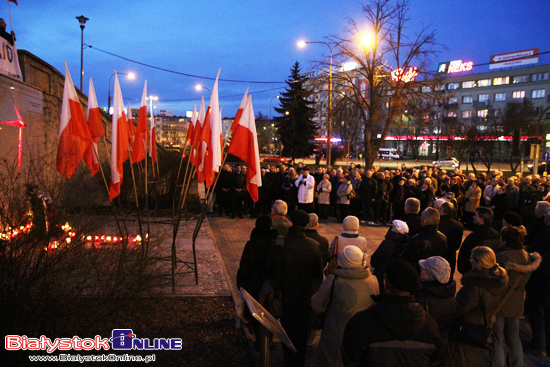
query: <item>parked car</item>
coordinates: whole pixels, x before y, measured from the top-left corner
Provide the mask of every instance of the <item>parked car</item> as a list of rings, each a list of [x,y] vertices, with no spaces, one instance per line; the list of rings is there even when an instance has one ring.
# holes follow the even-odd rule
[[[444,158],[437,161],[433,161],[433,166],[438,168],[445,169],[451,169],[458,168],[460,167],[460,163],[456,158],[450,157],[446,157],[448,158]]]
[[[288,160],[288,158],[278,156],[278,155],[270,157],[265,157],[264,160],[264,162],[269,163],[286,163]]]
[[[396,148],[380,148],[378,152],[378,157],[381,159],[392,159],[394,160],[403,158],[399,155],[399,154]]]

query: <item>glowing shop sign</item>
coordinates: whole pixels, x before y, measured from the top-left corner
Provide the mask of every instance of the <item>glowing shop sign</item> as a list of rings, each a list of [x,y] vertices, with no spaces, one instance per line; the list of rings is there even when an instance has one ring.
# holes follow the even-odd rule
[[[399,68],[391,72],[393,73],[391,73],[393,81],[402,81],[406,83],[413,81],[418,74],[417,68],[415,67],[409,67],[409,69],[405,72],[403,68]]]
[[[440,63],[438,67],[438,73],[455,73],[468,71],[472,70],[473,66],[473,62],[469,61],[468,62],[464,62],[461,60],[454,60],[456,61],[444,62]]]

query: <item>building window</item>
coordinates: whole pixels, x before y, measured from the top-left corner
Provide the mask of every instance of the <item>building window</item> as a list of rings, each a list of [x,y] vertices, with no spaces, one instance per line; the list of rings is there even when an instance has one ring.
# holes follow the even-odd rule
[[[540,73],[532,74],[531,77],[531,81],[541,81],[548,80],[549,78],[549,72],[544,72],[546,73]]]
[[[422,92],[426,93],[430,93],[432,91],[431,88],[432,87],[426,86],[422,86]]]
[[[449,100],[449,104],[458,103],[458,97],[450,97]]]
[[[525,98],[525,92],[524,90],[522,91],[513,91],[512,94],[512,98],[516,99]]]
[[[533,90],[532,93],[531,98],[535,99],[544,98],[545,96],[545,89],[541,89],[537,90]]]
[[[483,110],[478,110],[477,113],[477,117],[480,118],[486,118],[488,115],[488,109],[481,109]]]
[[[509,77],[498,77],[493,79],[493,85],[504,85],[509,84]]]
[[[528,82],[529,80],[529,79],[528,75],[520,75],[518,76],[514,76],[512,82],[513,84],[520,83]]]
[[[461,115],[463,119],[468,119],[472,117],[472,111],[468,110],[469,111],[462,111]]]
[[[480,87],[484,87],[491,86],[491,79],[482,79],[477,81],[477,86]]]
[[[487,102],[489,99],[489,94],[479,94],[478,97],[478,102]]]
[[[457,117],[457,115],[456,111],[450,111],[447,113],[447,117]]]
[[[504,115],[504,110],[502,109],[495,109],[494,112],[494,117],[498,117],[497,118],[505,116]]]
[[[462,103],[472,103],[472,96],[468,95],[466,96],[462,96]]]
[[[464,81],[466,82],[462,82],[462,88],[472,88],[476,86],[475,81]]]
[[[447,89],[450,90],[455,90],[459,88],[459,83],[450,83],[447,85]]]
[[[495,95],[494,100],[497,101],[505,101],[506,99],[506,93],[495,93]]]

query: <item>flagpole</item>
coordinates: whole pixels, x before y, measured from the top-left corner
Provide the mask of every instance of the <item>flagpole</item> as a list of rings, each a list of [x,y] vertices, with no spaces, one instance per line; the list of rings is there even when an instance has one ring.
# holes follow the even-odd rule
[[[13,32],[12,18],[11,11],[10,0],[8,0],[8,7],[9,11],[10,25],[11,31]],[[14,42],[15,44],[15,40],[13,40]]]

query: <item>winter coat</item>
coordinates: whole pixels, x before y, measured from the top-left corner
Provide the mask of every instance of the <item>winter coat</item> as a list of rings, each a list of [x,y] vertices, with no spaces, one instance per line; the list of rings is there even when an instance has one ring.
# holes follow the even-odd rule
[[[506,248],[497,255],[497,262],[507,270],[509,278],[509,282],[505,292],[508,292],[519,276],[523,275],[522,279],[514,289],[510,297],[504,305],[498,316],[507,317],[518,317],[523,315],[524,309],[525,286],[529,279],[532,272],[536,270],[540,265],[542,257],[537,252],[529,254],[524,250]]]
[[[471,185],[466,192],[464,196],[465,203],[464,210],[470,212],[475,212],[475,209],[480,206],[481,190],[478,186],[474,189]]]
[[[296,187],[298,187],[298,203],[303,204],[313,203],[315,183],[315,178],[311,175],[307,175],[305,184],[301,184],[302,179],[305,178],[301,174],[295,182]]]
[[[318,204],[324,204],[329,205],[330,203],[330,193],[332,189],[332,185],[329,181],[325,182],[321,181],[318,185],[317,187],[318,195]]]
[[[472,249],[478,246],[486,246],[492,248],[495,252],[500,245],[500,234],[488,224],[484,224],[479,226],[470,234],[464,239],[459,251],[457,263],[457,270],[462,274],[464,274],[471,270],[471,265],[469,261]]]
[[[373,297],[376,304],[352,317],[345,328],[342,346],[342,357],[345,366],[378,367],[413,366],[427,366],[436,365],[441,362],[441,338],[436,322],[415,300],[413,296],[405,296],[388,294]]]
[[[421,225],[421,216],[417,213],[406,213],[405,216],[404,220],[407,224],[409,229],[409,237],[411,237],[415,235],[420,231]]]
[[[367,252],[367,242],[365,238],[361,236],[354,232],[348,231],[344,231],[341,235],[334,237],[331,242],[329,253],[334,255],[335,239],[338,238],[338,251],[337,255],[339,256],[341,254],[345,247],[352,245],[357,247],[366,254]]]
[[[392,231],[391,227],[386,234],[384,239],[372,255],[370,260],[370,264],[374,269],[373,274],[378,278],[380,289],[384,290],[384,279],[387,266],[390,260],[399,257],[405,245],[408,241],[409,237],[407,234],[403,234]]]
[[[375,198],[378,190],[378,184],[375,178],[371,177],[371,178],[363,178],[360,184],[359,193],[362,199],[369,200],[369,201],[374,198]]]
[[[242,287],[257,299],[264,281],[268,278],[267,271],[267,258],[273,241],[277,236],[277,231],[273,229],[267,231],[254,228],[251,233],[250,240],[246,243],[241,256],[239,267],[236,278],[238,288]]]
[[[442,284],[437,281],[422,282],[420,292],[414,294],[416,300],[435,320],[441,333],[442,338],[446,339],[453,324],[454,325],[457,306],[455,295],[456,291],[456,282],[452,280],[446,284]]]
[[[433,207],[434,200],[435,198],[434,189],[430,186],[426,189],[421,189],[420,194],[420,199],[419,197],[420,203],[420,210],[421,212],[425,209],[429,207]]]
[[[412,265],[420,272],[418,261],[422,259],[426,259],[433,256],[438,256],[445,257],[447,254],[447,238],[438,230],[437,225],[426,225],[421,228],[418,234],[411,238],[405,247],[401,255],[401,257]]]
[[[337,193],[338,198],[337,203],[340,204],[349,205],[350,203],[349,195],[353,189],[353,188],[350,182],[343,181],[338,188]]]
[[[343,366],[341,355],[341,348],[344,330],[348,322],[355,313],[362,311],[375,304],[371,296],[379,294],[378,280],[371,273],[369,269],[349,268],[337,268],[332,275],[327,277],[311,301],[313,310],[319,313],[325,311],[325,317],[321,337],[317,351],[315,366]],[[332,287],[332,299],[330,296]]]
[[[439,231],[444,234],[447,238],[447,255],[443,257],[449,262],[451,269],[451,279],[453,275],[456,268],[456,253],[459,249],[461,245],[463,237],[464,228],[463,224],[447,215],[441,215],[438,227]]]
[[[326,266],[329,256],[329,245],[328,240],[325,236],[320,235],[316,229],[306,229],[305,232],[306,236],[318,242],[323,261],[323,267]]]
[[[527,292],[539,300],[548,308],[550,308],[550,261],[549,257],[550,253],[546,253],[550,250],[550,241],[547,240],[550,238],[550,225],[547,228],[540,232],[530,247],[530,251],[536,251],[542,256],[542,260],[538,269],[532,273],[529,281],[526,286]]]

